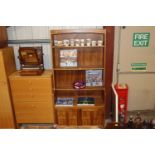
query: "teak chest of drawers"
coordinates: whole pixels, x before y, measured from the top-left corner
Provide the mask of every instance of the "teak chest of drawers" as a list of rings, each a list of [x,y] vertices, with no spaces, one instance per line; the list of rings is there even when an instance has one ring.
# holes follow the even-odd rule
[[[13,101],[14,111],[15,109],[16,122],[19,123],[54,123],[54,112],[53,103],[52,84],[52,80],[51,71],[44,71],[43,75],[37,76],[20,76],[18,72],[16,72],[9,77],[10,81],[11,88]]]

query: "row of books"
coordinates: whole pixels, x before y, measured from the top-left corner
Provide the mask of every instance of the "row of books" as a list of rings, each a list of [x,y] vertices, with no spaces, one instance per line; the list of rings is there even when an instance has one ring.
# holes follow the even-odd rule
[[[56,106],[73,106],[74,100],[73,98],[62,98],[58,97],[56,102]],[[78,105],[77,103],[78,106],[83,105],[93,105],[91,106],[95,105],[95,99],[92,97],[79,97],[78,100]]]

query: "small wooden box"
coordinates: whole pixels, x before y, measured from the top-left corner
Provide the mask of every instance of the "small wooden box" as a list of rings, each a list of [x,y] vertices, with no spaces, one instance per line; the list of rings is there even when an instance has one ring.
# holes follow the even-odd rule
[[[19,59],[21,67],[20,74],[21,75],[41,75],[43,73],[44,69],[43,56],[42,47],[20,47],[19,50]]]

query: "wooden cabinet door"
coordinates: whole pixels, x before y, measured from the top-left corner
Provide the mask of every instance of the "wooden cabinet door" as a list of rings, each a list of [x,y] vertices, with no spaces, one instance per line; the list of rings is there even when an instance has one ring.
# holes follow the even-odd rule
[[[99,126],[103,126],[104,124],[104,110],[105,109],[96,107],[97,108],[92,107],[88,108],[81,108],[79,109],[69,108],[65,107],[67,108],[57,108],[56,112],[57,116],[56,115],[57,120],[57,124],[61,126],[76,126],[80,125],[85,126],[92,126],[90,125]]]
[[[89,109],[82,109],[81,111],[81,115],[82,125],[87,126],[88,125],[92,125],[93,119],[93,111],[95,111],[91,108]]]
[[[64,126],[68,124],[67,121],[67,110],[65,109],[57,109],[56,112],[57,124],[61,126],[61,125]]]
[[[81,115],[82,125],[87,126],[92,125],[99,126],[103,126],[104,124],[104,112],[103,108],[89,108],[85,109],[82,109],[81,111]]]
[[[56,110],[57,115],[56,118],[57,116],[57,121],[58,125],[63,126],[69,125],[70,126],[77,126],[77,118],[78,120],[77,116],[77,112],[78,114],[77,109],[69,108],[61,108],[63,109],[59,108]]]
[[[73,126],[77,126],[78,117],[78,113],[77,109],[69,109],[68,112],[68,125]]]

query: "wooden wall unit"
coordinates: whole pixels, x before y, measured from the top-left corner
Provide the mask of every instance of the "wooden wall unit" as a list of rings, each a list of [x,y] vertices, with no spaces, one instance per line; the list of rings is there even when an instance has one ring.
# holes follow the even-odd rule
[[[7,47],[7,39],[8,41],[7,32],[7,28],[4,26],[0,26],[0,48]]]
[[[14,117],[12,106],[10,94],[10,88],[9,83],[8,76],[14,72],[15,72],[16,69],[14,57],[14,53],[12,48],[2,48],[4,49],[0,49],[0,128],[15,128]]]
[[[52,80],[51,71],[43,71],[45,72],[41,75],[37,76],[20,76],[18,72],[13,73],[9,78],[10,80],[11,90],[12,92],[13,104],[15,112],[16,120],[17,124],[24,123],[54,123],[54,118],[53,103],[52,84]]]
[[[55,113],[55,120],[58,125],[64,126],[68,125],[73,126],[91,126],[93,125],[104,126],[105,117],[106,97],[107,90],[106,89],[107,72],[106,69],[106,30],[99,30],[95,29],[95,30],[90,29],[84,30],[85,29],[77,30],[51,30],[52,48],[53,71],[54,79],[53,77],[54,89]],[[79,80],[86,81],[86,70],[102,70],[103,75],[103,86],[99,86],[87,87],[83,89],[79,90],[73,88],[73,83]],[[100,46],[78,46],[80,47],[75,46],[71,46],[67,47],[63,46],[54,46],[54,40],[77,39],[86,39],[90,38],[92,40],[103,40],[103,45],[99,47]],[[78,67],[60,67],[60,49],[77,49],[77,59]],[[73,106],[69,107],[61,106],[56,106],[57,97],[62,98],[73,97],[74,101]],[[93,97],[95,100],[95,105],[93,106],[90,105],[86,106],[79,106],[77,103],[78,97]]]

